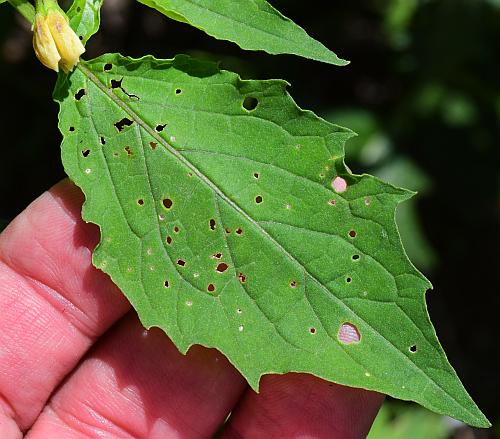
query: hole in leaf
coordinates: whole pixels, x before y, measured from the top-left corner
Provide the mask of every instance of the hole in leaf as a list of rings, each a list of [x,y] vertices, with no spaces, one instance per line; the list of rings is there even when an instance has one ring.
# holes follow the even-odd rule
[[[259,195],[255,197],[255,202],[258,204],[262,203],[263,199],[262,196]]]
[[[244,99],[243,103],[243,107],[248,111],[252,111],[256,108],[258,104],[258,100],[254,97],[248,96]]]
[[[126,152],[129,157],[133,155],[131,154],[133,154],[130,146],[127,146],[124,148]]]
[[[256,173],[253,174],[253,175],[255,179],[259,179],[260,178],[260,174],[256,172]]]
[[[100,143],[101,145],[105,145],[106,143],[105,138],[101,136],[100,139]]]
[[[156,131],[159,132],[163,131],[167,124],[158,124],[155,128]]]
[[[238,275],[239,280],[241,283],[245,283],[246,281],[246,275],[240,272]]]
[[[113,67],[111,63],[106,63],[103,68],[104,71],[110,71],[112,68]]]
[[[409,351],[412,353],[416,353],[417,351],[417,347],[416,345],[412,345],[411,347],[410,345]]]
[[[168,280],[167,279],[164,283],[165,288],[169,288],[170,286],[170,284]]]
[[[171,236],[167,236],[166,238],[166,242],[169,246],[172,242],[172,238]]]
[[[346,280],[347,283],[351,283],[352,282],[352,278],[351,277],[347,277]]]
[[[354,230],[350,230],[348,233],[348,234],[351,238],[355,238],[357,235],[356,231]]]
[[[338,337],[339,341],[345,344],[349,344],[356,343],[360,342],[361,338],[360,334],[357,328],[354,324],[348,322],[344,322],[341,326],[338,333]]]
[[[242,235],[243,234],[243,230],[241,228],[237,228],[239,229],[236,229],[235,233],[238,235]]]
[[[89,150],[91,149],[86,149],[82,151],[82,156],[84,157],[88,157],[91,151]]]
[[[182,259],[178,259],[177,262],[178,265],[184,267],[186,265],[186,261]]]
[[[137,202],[138,205],[143,206],[145,202],[144,201],[143,199],[138,199]]]
[[[156,142],[152,142],[152,140],[149,144],[152,150],[155,150],[157,146],[157,143]]]
[[[122,130],[126,127],[127,127],[131,126],[133,123],[133,121],[127,118],[123,118],[123,119],[115,123],[114,126],[117,128],[118,132],[124,131]]]
[[[175,226],[173,230],[174,230],[175,233],[179,233],[180,232],[180,228],[177,226]]]
[[[182,93],[182,90],[179,88],[178,87],[175,91],[175,94],[178,95]]]
[[[360,256],[357,254],[356,254],[352,256],[352,260],[359,260]]]
[[[229,228],[225,228],[225,230],[226,234],[230,234],[231,233],[231,229]]]
[[[212,257],[216,259],[220,259],[222,257],[222,253],[218,252],[219,253],[215,253]]]
[[[170,209],[172,207],[173,203],[172,199],[166,198],[162,201],[163,206],[167,209]]]
[[[209,226],[211,230],[215,230],[216,228],[216,221],[214,219],[210,219],[209,224]]]
[[[227,264],[222,262],[217,265],[216,271],[220,273],[221,273],[225,272],[228,268],[228,266]]]
[[[75,131],[75,127],[71,126],[70,125],[69,130],[70,132],[74,132]]]
[[[330,199],[328,202],[328,204],[332,206],[336,206],[337,203],[335,199]]]
[[[209,284],[207,288],[208,291],[211,292],[215,291],[215,285],[213,284]]]
[[[75,94],[75,98],[78,102],[86,93],[85,89],[81,89]]]
[[[311,334],[315,334],[316,333],[316,329],[315,327],[311,327],[310,329],[309,327],[309,331]]]
[[[345,192],[347,188],[347,183],[345,179],[341,177],[337,177],[333,179],[331,185],[335,192],[340,193]]]
[[[112,79],[110,83],[111,83],[111,88],[113,89],[117,88],[121,88],[122,86],[122,84],[123,78],[122,78],[119,80]]]
[[[236,310],[237,314],[242,314],[242,310],[239,308]]]
[[[296,288],[297,284],[298,283],[294,280],[293,279],[290,283],[290,287],[292,288]]]

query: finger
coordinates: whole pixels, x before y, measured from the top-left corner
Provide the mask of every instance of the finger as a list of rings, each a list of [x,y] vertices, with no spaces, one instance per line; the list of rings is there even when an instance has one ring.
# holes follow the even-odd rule
[[[237,438],[253,439],[262,438],[271,439],[275,438],[348,439],[356,439],[365,438],[383,400],[383,395],[369,391],[336,385],[307,374],[287,374],[263,376],[259,395],[248,389],[233,414],[222,436],[224,439]]]
[[[246,385],[242,377],[228,362],[223,355],[212,349],[195,346],[185,356],[181,354],[163,332],[155,328],[149,331],[143,329],[134,314],[121,322],[96,345],[95,349],[56,393],[30,431],[29,439],[57,438],[61,439],[98,437],[113,438],[182,439],[212,437],[244,390]]]
[[[4,420],[0,424],[8,425],[8,418],[15,420],[22,430],[27,429],[38,415],[50,395],[63,378],[76,364],[96,338],[129,309],[128,303],[108,277],[91,266],[91,251],[97,243],[99,232],[95,226],[84,224],[80,218],[82,195],[78,189],[66,180],[44,194],[27,208],[0,236],[0,420],[4,414]]]

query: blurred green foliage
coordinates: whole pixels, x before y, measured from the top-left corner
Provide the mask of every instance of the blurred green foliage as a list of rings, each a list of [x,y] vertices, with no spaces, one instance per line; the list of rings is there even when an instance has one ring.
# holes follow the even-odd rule
[[[385,403],[381,409],[366,439],[446,439],[450,437],[451,433],[451,424],[443,417],[418,406],[392,402],[394,403]]]

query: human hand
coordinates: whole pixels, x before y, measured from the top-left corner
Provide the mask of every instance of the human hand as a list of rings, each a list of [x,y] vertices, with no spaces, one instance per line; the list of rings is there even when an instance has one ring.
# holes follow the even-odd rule
[[[100,238],[97,227],[81,222],[80,212],[83,195],[66,179],[34,202],[0,235],[0,439],[17,439],[27,432],[27,439],[126,438],[169,439],[174,438],[211,438],[224,421],[228,413],[232,413],[221,438],[295,439],[302,438],[354,439],[365,437],[383,399],[381,394],[336,385],[306,374],[269,375],[262,378],[260,394],[253,393],[242,377],[219,351],[194,345],[186,356],[180,354],[165,334],[157,329],[145,331],[125,298],[107,276],[91,266],[91,252]]]

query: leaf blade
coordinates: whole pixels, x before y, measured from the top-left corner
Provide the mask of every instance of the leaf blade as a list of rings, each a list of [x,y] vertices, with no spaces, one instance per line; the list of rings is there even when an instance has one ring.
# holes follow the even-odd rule
[[[100,26],[100,10],[102,6],[103,0],[74,0],[70,8],[67,13],[72,28],[80,38],[84,46],[90,38],[97,32]]]
[[[103,237],[94,255],[94,264],[108,273],[131,300],[145,326],[158,326],[165,330],[183,353],[194,343],[219,348],[256,388],[262,373],[308,372],[337,383],[381,391],[402,399],[414,400],[436,411],[458,417],[474,425],[487,426],[487,421],[462,387],[439,344],[425,308],[424,291],[431,285],[407,260],[393,219],[397,204],[412,194],[371,177],[350,175],[343,164],[343,144],[353,134],[298,108],[287,93],[284,81],[243,81],[230,72],[220,72],[215,65],[197,62],[181,56],[170,62],[148,57],[138,60],[108,55],[80,65],[78,70],[58,85],[58,99],[62,105],[60,127],[65,137],[62,147],[63,161],[68,174],[87,194],[83,217],[100,225]],[[361,342],[348,344],[339,341],[339,331],[346,322],[358,329]],[[331,182],[340,176],[347,181],[347,191],[333,192]],[[258,101],[250,111],[243,106],[249,96]],[[419,353],[408,352],[415,342]],[[99,108],[105,111],[97,117],[94,112]],[[75,119],[79,126],[69,129]],[[119,238],[128,240],[125,248]]]
[[[309,36],[302,28],[283,15],[264,0],[239,1],[236,8],[233,0],[139,0],[140,2],[157,10],[172,19],[189,24],[205,32],[216,39],[228,40],[247,50],[262,50],[270,54],[291,54],[339,66],[345,65],[349,62],[341,59],[322,44]]]

